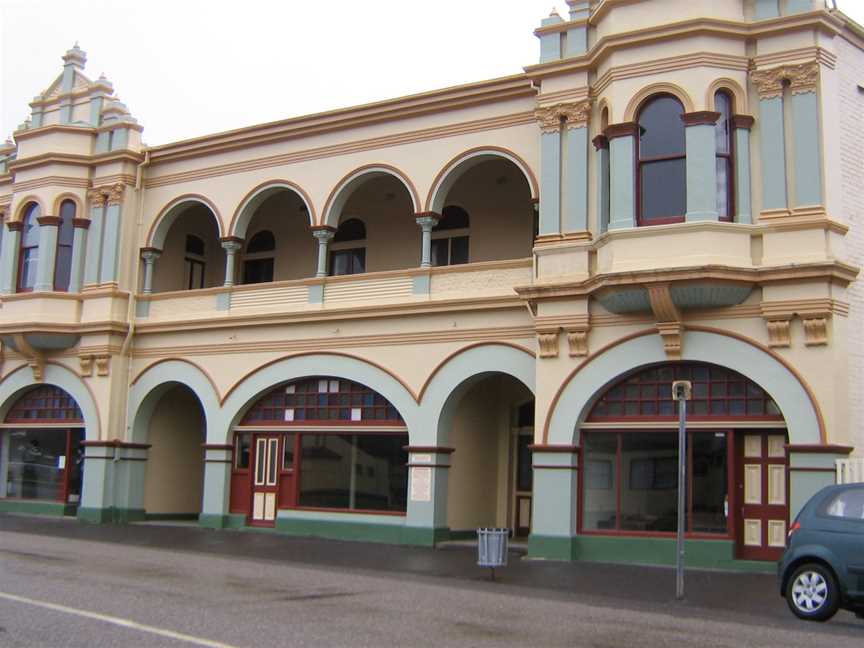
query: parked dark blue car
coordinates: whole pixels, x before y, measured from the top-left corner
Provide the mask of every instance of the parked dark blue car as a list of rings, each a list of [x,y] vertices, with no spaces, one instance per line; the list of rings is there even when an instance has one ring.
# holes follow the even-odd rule
[[[806,620],[827,621],[841,608],[856,612],[859,618],[864,618],[864,483],[858,483],[826,487],[813,496],[802,509],[789,531],[786,550],[778,566],[780,592],[795,615]]]

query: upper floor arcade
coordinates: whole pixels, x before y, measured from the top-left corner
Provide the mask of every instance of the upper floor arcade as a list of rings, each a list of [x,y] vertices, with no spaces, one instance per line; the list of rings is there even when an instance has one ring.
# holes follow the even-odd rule
[[[520,303],[515,288],[529,301],[555,294],[590,296],[614,286],[643,286],[658,281],[658,272],[681,282],[712,276],[753,285],[787,280],[801,269],[825,282],[851,279],[860,252],[846,248],[850,206],[841,175],[843,134],[855,125],[836,106],[860,100],[857,77],[864,38],[860,28],[820,0],[726,0],[712,3],[675,1],[675,22],[656,10],[657,0],[570,1],[567,19],[553,13],[538,29],[541,59],[519,75],[153,147],[140,146],[140,127],[112,95],[109,82],[83,77],[83,51],[69,50],[62,76],[33,102],[33,118],[15,133],[15,144],[0,149],[0,208],[4,219],[0,284],[9,325],[31,315],[36,300],[57,299],[62,306],[45,305],[40,312],[65,321],[126,320],[131,293],[143,328],[160,321],[254,315],[263,311],[311,311],[419,303]]]

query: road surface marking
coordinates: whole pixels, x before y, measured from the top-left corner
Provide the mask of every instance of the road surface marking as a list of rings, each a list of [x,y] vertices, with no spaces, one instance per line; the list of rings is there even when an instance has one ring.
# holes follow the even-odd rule
[[[65,606],[32,599],[3,592],[0,592],[0,598],[31,605],[78,616],[92,619],[124,627],[210,648],[236,648],[229,644],[223,643],[142,624],[130,620]]]

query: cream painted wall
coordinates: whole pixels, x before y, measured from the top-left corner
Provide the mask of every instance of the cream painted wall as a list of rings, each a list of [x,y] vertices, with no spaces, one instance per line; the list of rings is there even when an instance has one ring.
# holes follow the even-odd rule
[[[183,290],[187,288],[186,259],[185,247],[187,234],[196,235],[204,240],[205,248],[205,287],[221,286],[224,281],[224,252],[219,241],[217,226],[210,212],[205,207],[193,207],[178,216],[168,232],[164,248],[160,257],[156,262],[153,281],[153,292]]]
[[[289,191],[283,191],[269,197],[262,203],[250,221],[246,237],[246,245],[258,231],[269,230],[274,234],[276,242],[276,251],[274,263],[274,281],[300,279],[314,276],[316,268],[317,254],[317,244],[310,229],[308,214],[300,209],[304,205],[297,195]],[[240,284],[243,279],[243,271],[239,268],[237,280]]]
[[[145,477],[144,504],[147,514],[199,513],[201,509],[204,466],[202,444],[205,440],[203,413],[199,402],[192,392],[183,387],[175,387],[164,395],[157,405],[151,420],[147,442],[151,444],[148,455]]]
[[[457,406],[449,443],[454,449],[448,484],[448,525],[451,529],[462,530],[490,526],[506,527],[511,524],[508,517],[512,492],[512,467],[510,461],[510,436],[513,411],[532,396],[525,387],[509,376],[495,375],[483,380],[469,389]]]

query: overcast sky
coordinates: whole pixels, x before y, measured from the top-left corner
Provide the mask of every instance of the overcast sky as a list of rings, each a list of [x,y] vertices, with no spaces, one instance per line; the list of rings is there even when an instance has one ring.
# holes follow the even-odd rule
[[[85,74],[94,79],[105,72],[117,94],[144,127],[144,142],[154,145],[254,124],[517,73],[537,60],[539,49],[533,30],[555,5],[566,18],[566,4],[560,0],[234,0],[0,0],[0,142],[29,116],[29,102],[55,79],[62,69],[61,55],[77,40],[88,56]],[[838,6],[860,22],[864,22],[864,0],[838,0]]]

